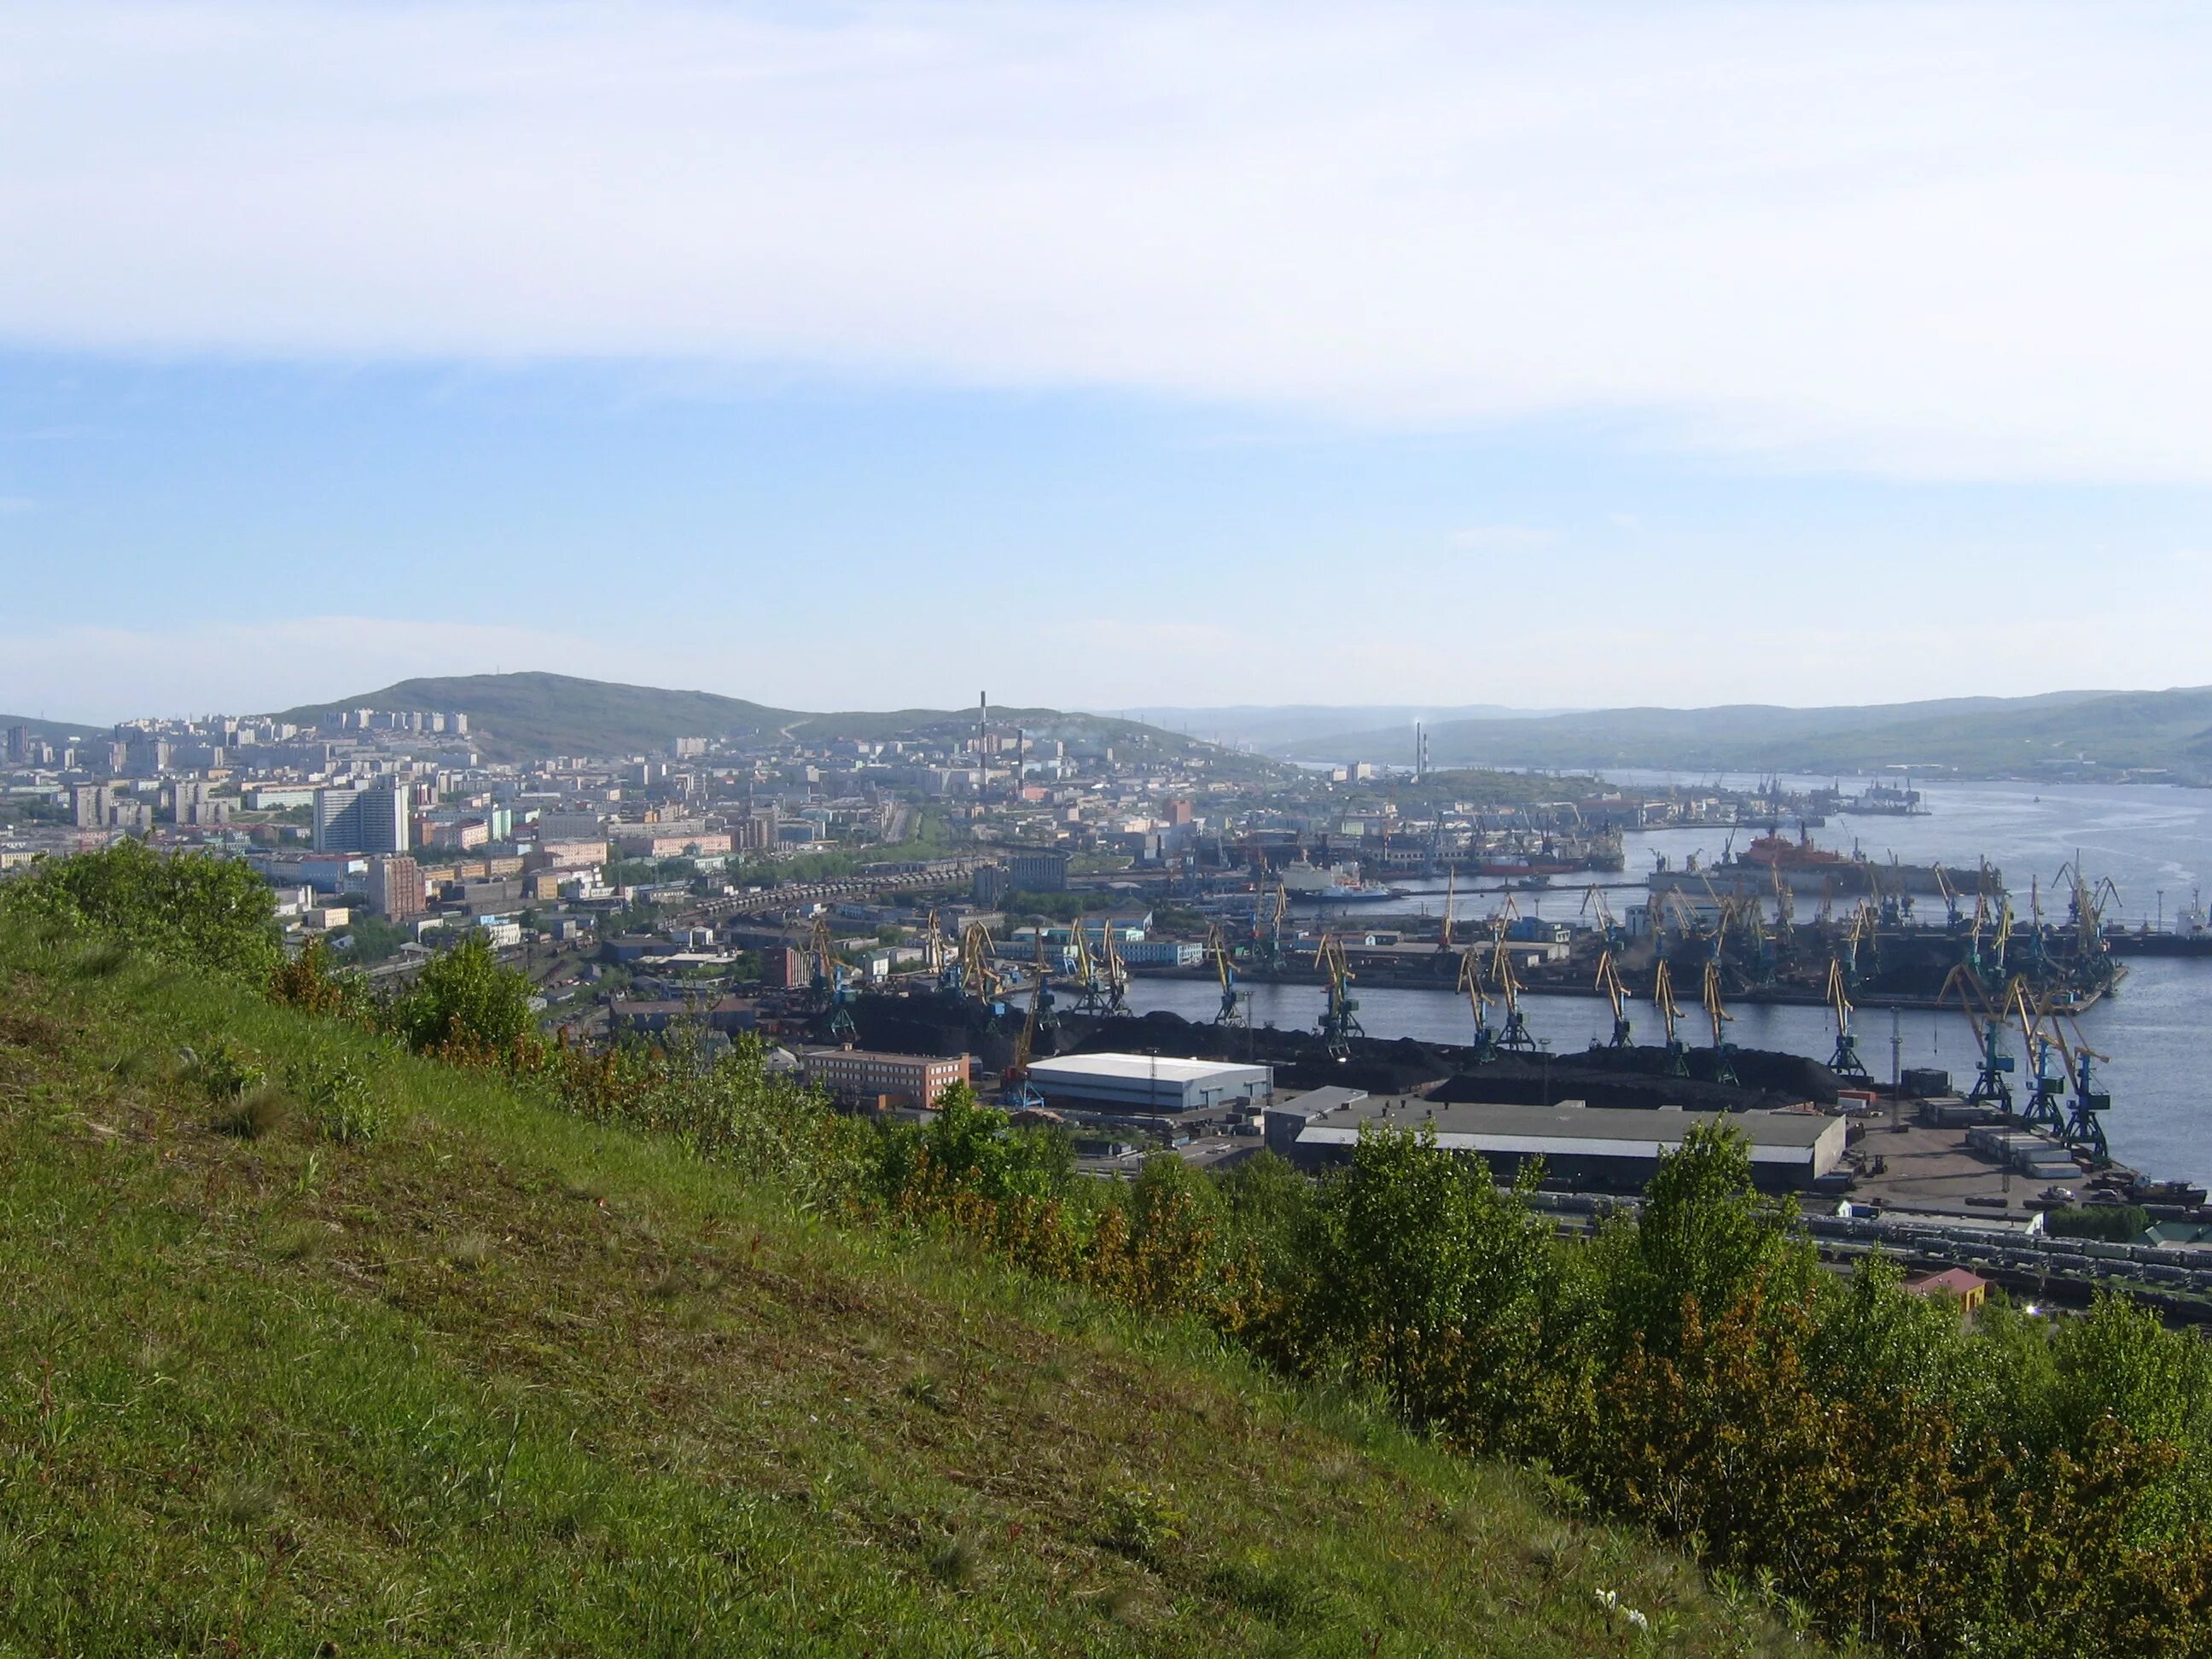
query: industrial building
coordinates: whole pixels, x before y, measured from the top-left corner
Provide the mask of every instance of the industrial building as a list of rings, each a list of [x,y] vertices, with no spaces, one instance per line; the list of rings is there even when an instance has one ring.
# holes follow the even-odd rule
[[[872,1108],[930,1108],[947,1088],[969,1082],[970,1063],[968,1055],[950,1057],[836,1048],[804,1050],[798,1058],[804,1081],[822,1088],[842,1104]]]
[[[1127,1119],[1172,1119],[1238,1109],[1258,1110],[1273,1095],[1273,1068],[1264,1065],[1241,1065],[1144,1054],[1106,1053],[1078,1054],[1031,1063],[1027,1078],[1054,1109]]]
[[[1482,1155],[1500,1183],[1511,1182],[1529,1158],[1543,1159],[1546,1185],[1583,1192],[1641,1192],[1665,1154],[1678,1150],[1691,1128],[1723,1120],[1748,1140],[1754,1182],[1765,1190],[1806,1189],[1841,1165],[1846,1142],[1846,1120],[1813,1111],[1758,1110],[1723,1113],[1681,1109],[1592,1108],[1574,1101],[1552,1106],[1476,1103],[1436,1103],[1415,1096],[1368,1095],[1349,1089],[1326,1088],[1274,1103],[1264,1115],[1268,1147],[1309,1171],[1350,1161],[1363,1126],[1433,1130],[1439,1147]]]

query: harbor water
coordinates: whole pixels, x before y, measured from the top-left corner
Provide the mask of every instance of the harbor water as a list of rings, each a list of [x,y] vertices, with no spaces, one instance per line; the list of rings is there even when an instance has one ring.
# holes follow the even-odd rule
[[[2025,921],[2031,877],[2041,886],[2048,920],[2063,923],[2065,903],[2051,896],[2061,867],[2077,857],[2092,879],[2110,877],[2120,894],[2106,921],[2172,924],[2199,886],[2212,885],[2212,792],[2154,787],[1917,782],[1929,811],[1923,817],[1836,817],[1809,832],[1816,845],[1971,870],[1982,857],[2000,866]],[[2212,1184],[2212,1113],[2208,1113],[2207,1052],[2212,1032],[2212,958],[2136,957],[2119,988],[2081,1018],[2085,1040],[2109,1058],[2098,1074],[2114,1098],[2105,1123],[2115,1158],[2150,1175]],[[1855,1024],[1868,1066],[1886,1079],[1893,1064],[1946,1067],[1963,1086],[1974,1070],[1972,1031],[1960,1012],[1862,1010]],[[1466,1042],[1472,1018],[1464,1000],[1444,991],[1358,987],[1359,1016],[1370,1036]],[[1661,853],[1677,868],[1692,852],[1718,860],[1730,827],[1701,823],[1625,836],[1626,872],[1600,878],[1616,911],[1645,902],[1641,880]],[[1824,1008],[1745,1005],[1735,1009],[1729,1039],[1741,1046],[1784,1049],[1826,1059],[1833,1048],[1834,1027]],[[1560,1054],[1610,1033],[1608,1008],[1595,997],[1524,997],[1530,1029]],[[1323,993],[1316,986],[1249,986],[1253,1023],[1310,1030],[1318,1018]],[[1193,1019],[1212,1018],[1219,998],[1212,981],[1137,979],[1129,997],[1139,1012],[1167,1008]],[[1335,926],[1387,925],[1391,917],[1441,914],[1446,884],[1400,881],[1405,899],[1335,912]],[[1575,921],[1586,902],[1587,883],[1560,877],[1551,889],[1512,895],[1521,913]],[[1752,787],[1752,777],[1693,778],[1638,773],[1615,775],[1620,783]],[[1466,924],[1487,918],[1504,896],[1480,890],[1458,894],[1453,911]],[[1656,1012],[1639,1002],[1630,1008],[1638,1041],[1659,1041]],[[1681,1030],[1686,1041],[1702,1044],[1709,1035],[1702,1013],[1692,1007]],[[1921,900],[1925,920],[1941,921],[1940,900]],[[1826,778],[1784,781],[1800,789],[1831,781]],[[1314,912],[1301,906],[1299,921],[1310,927]],[[1761,830],[1738,830],[1738,847]]]

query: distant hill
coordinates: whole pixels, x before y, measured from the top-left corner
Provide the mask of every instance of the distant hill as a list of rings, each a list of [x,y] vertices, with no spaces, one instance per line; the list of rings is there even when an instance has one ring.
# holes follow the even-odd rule
[[[559,754],[614,757],[662,748],[681,737],[744,739],[789,734],[810,740],[884,740],[903,733],[969,730],[977,718],[975,709],[815,712],[775,708],[712,693],[637,686],[540,672],[413,678],[380,690],[282,711],[277,719],[318,724],[348,708],[465,712],[480,750],[495,758],[512,759]],[[1019,725],[1033,736],[1083,744],[1125,744],[1176,755],[1212,749],[1213,745],[1130,720],[1052,709],[991,706],[992,722]]]
[[[1522,709],[1490,703],[1454,706],[1423,705],[1243,705],[1214,707],[1146,706],[1120,711],[1126,718],[1221,743],[1247,744],[1268,750],[1348,732],[1364,732],[1396,726],[1482,720],[1524,720],[1566,711],[1553,709]]]
[[[607,756],[663,747],[679,737],[743,737],[775,732],[795,713],[706,692],[641,687],[541,672],[415,678],[343,699],[284,710],[277,718],[305,724],[321,722],[349,708],[465,713],[485,752],[507,757],[563,753]]]
[[[1692,770],[1840,770],[1885,766],[1942,767],[1972,772],[2033,775],[2083,762],[2102,769],[2168,768],[2185,781],[2212,781],[2212,687],[2147,692],[2065,691],[2025,698],[1970,698],[1827,708],[1739,705],[1694,709],[1624,708],[1527,719],[1447,722],[1431,728],[1431,757],[1435,765],[1652,768]],[[1395,726],[1314,738],[1279,747],[1289,758],[1411,763],[1411,729]]]
[[[109,724],[102,722],[65,722],[24,715],[0,714],[0,734],[19,725],[28,726],[35,737],[49,744],[60,744],[70,739],[106,736],[112,729]]]

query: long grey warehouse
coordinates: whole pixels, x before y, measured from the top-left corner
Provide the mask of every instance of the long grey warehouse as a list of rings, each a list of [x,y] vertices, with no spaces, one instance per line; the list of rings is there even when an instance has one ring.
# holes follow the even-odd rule
[[[1847,1141],[1845,1120],[1814,1112],[1765,1109],[1719,1114],[1667,1108],[1647,1109],[1467,1103],[1440,1105],[1410,1096],[1368,1096],[1333,1087],[1278,1102],[1266,1112],[1267,1144],[1303,1168],[1313,1170],[1350,1160],[1363,1124],[1433,1128],[1440,1147],[1483,1155],[1498,1182],[1510,1182],[1528,1158],[1544,1158],[1547,1186],[1586,1191],[1638,1192],[1648,1182],[1662,1154],[1678,1149],[1690,1129],[1698,1124],[1723,1119],[1748,1140],[1754,1180],[1763,1188],[1778,1190],[1805,1188],[1840,1165]]]
[[[1078,1054],[1031,1063],[1028,1074],[1049,1104],[1146,1115],[1175,1115],[1223,1110],[1239,1105],[1258,1108],[1272,1095],[1272,1068],[1263,1065],[1237,1065],[1142,1054],[1106,1053]]]

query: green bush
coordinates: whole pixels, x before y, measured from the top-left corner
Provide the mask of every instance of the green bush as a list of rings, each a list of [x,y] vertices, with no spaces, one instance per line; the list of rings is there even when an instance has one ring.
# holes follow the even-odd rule
[[[158,854],[127,837],[106,849],[38,862],[28,873],[0,884],[0,914],[67,933],[115,942],[161,959],[258,981],[265,980],[282,960],[273,892],[252,869],[243,863],[199,853]]]
[[[2052,1210],[2045,1213],[2045,1229],[2053,1236],[2081,1237],[2117,1243],[2136,1243],[2151,1224],[2148,1212],[2141,1206],[2093,1206]]]
[[[427,963],[410,988],[398,1000],[390,1012],[392,1028],[411,1048],[420,1053],[441,1048],[501,1050],[533,1038],[537,1022],[528,1005],[531,992],[528,980],[520,972],[499,962],[482,933],[472,931],[455,946]]]

